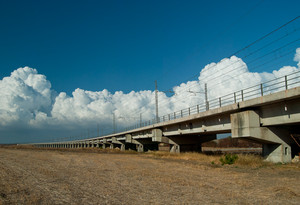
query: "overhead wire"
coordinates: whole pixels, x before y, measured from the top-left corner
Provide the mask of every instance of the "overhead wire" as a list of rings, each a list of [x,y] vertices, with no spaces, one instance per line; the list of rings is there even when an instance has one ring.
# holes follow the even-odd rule
[[[290,34],[295,32],[299,30],[299,29],[300,28],[296,29],[292,32],[289,34],[287,34],[284,36],[275,40],[267,45],[266,45],[247,55],[240,57],[243,59],[244,59],[256,53],[262,49],[267,47],[268,46],[269,46],[275,42],[279,42],[277,41],[282,40],[283,37],[286,37],[290,35]],[[223,69],[231,66],[235,64],[236,62],[237,64],[237,61],[223,68]],[[207,82],[211,80],[216,79],[216,77],[212,78],[211,78],[205,81]],[[205,70],[201,71],[201,75],[202,74],[208,71],[208,70],[209,69]],[[217,64],[213,65],[213,66],[209,68],[210,70],[211,69],[218,65],[219,64]],[[299,40],[298,38],[297,40],[293,41],[295,42]],[[289,45],[294,42],[289,42],[291,43],[287,45]],[[278,48],[278,50],[281,49],[283,48]],[[236,69],[232,69],[234,70],[238,69],[237,67]],[[247,64],[249,64],[248,62]],[[212,75],[211,77],[213,77]]]
[[[300,18],[300,16],[298,16],[293,19],[280,26],[268,33],[262,37],[261,37],[258,39],[252,42],[246,46],[242,48],[230,55],[224,58],[230,58],[232,56],[236,55],[241,52],[251,47],[255,44],[261,41],[269,36],[285,27],[295,21]],[[193,78],[198,77],[199,74],[196,74],[192,76],[183,81],[184,82],[189,81],[187,80],[195,79]],[[203,72],[202,70],[202,73],[205,72],[209,71],[208,70],[204,70]]]
[[[247,63],[247,65],[250,65],[261,59],[261,58],[271,54],[274,53],[274,52],[284,48],[289,45],[290,45],[295,42],[299,41],[300,39],[297,39],[284,45],[279,48],[275,49],[268,53],[262,56],[258,57],[250,62],[251,63]],[[260,67],[275,60],[277,60],[295,51],[293,49],[284,55],[275,59],[275,58],[256,66],[252,67],[252,71],[259,67]],[[214,82],[213,80],[214,80],[224,75],[222,74],[218,76],[213,76],[215,77],[211,78],[210,79],[205,81],[205,83]],[[196,84],[195,84],[191,86],[187,86],[182,92],[182,90],[176,93],[179,94],[183,92],[189,88],[189,89],[194,87],[198,85]],[[241,66],[235,67],[232,69],[226,72],[226,74],[227,74],[233,71],[241,68],[245,66],[243,65]],[[238,61],[235,62],[225,67],[223,68],[225,68],[229,67],[238,62]],[[216,84],[210,84],[211,86],[214,85],[218,85]],[[246,72],[245,70],[241,75],[242,74]],[[240,75],[240,74],[236,75],[236,76]]]
[[[298,28],[296,29],[295,29],[291,32],[275,40],[270,43],[267,44],[253,52],[245,56],[246,57],[248,57],[261,50],[264,48],[269,46],[275,42],[281,40],[292,33],[293,33],[299,30],[299,28]],[[272,52],[268,53],[268,55],[269,55],[279,50],[300,40],[300,39],[297,39],[293,41],[286,44],[285,45],[273,50]],[[251,61],[251,63],[250,64],[256,61],[263,57],[260,57],[255,60]],[[187,86],[186,89],[191,88],[197,85],[196,83],[194,86]],[[259,67],[266,64],[266,63],[264,63],[259,66],[256,67]],[[275,29],[274,31],[270,32],[272,33],[276,30],[277,31],[280,29]],[[288,52],[288,53],[282,56],[282,57],[288,54],[292,52]],[[249,45],[253,45],[255,44],[250,44],[247,46],[249,48],[250,46]],[[282,26],[278,28],[282,28],[284,26]],[[268,36],[270,35],[265,35],[264,37]],[[211,82],[214,79],[210,79]],[[233,70],[238,69],[240,68],[236,68]],[[283,25],[287,25],[288,23],[287,23]],[[277,58],[277,60],[281,58],[281,57],[279,58]],[[289,22],[289,23],[292,22],[293,20]],[[263,38],[260,38],[261,41]],[[178,91],[177,94],[180,94]],[[293,19],[296,20],[297,18]],[[231,65],[228,66],[232,66],[232,63]],[[258,42],[258,41],[259,40],[255,41]],[[240,52],[242,50],[241,48]],[[214,80],[216,78],[215,76]],[[162,105],[161,102],[160,105]],[[270,62],[266,62],[268,63]],[[218,77],[220,77],[219,75]]]
[[[250,53],[250,54],[243,56],[241,56],[242,59],[246,58],[250,56],[267,47],[292,34],[299,30],[300,28],[296,28],[298,29],[295,29],[291,32],[290,33],[286,33],[285,35],[269,43],[257,50]],[[274,30],[263,37],[257,40],[253,42],[258,42],[277,31],[281,29],[285,26],[286,26],[292,22],[299,18],[299,16],[297,17]],[[241,49],[237,52],[234,53],[237,54],[239,52],[244,51],[246,47],[249,48],[249,47],[254,45],[254,43],[252,43],[246,46],[242,49]],[[202,70],[201,73],[202,74],[208,71],[214,67],[218,65],[216,64],[205,70]],[[200,74],[197,74],[197,78],[199,75]],[[196,76],[195,74],[194,78]],[[228,58],[230,58],[229,56]]]
[[[280,30],[291,23],[300,18],[300,16],[297,16],[297,17],[291,20],[258,39],[239,50],[233,53],[229,58],[232,56],[242,52],[256,44],[264,39],[265,39],[274,33]],[[251,56],[265,48],[275,43],[289,35],[290,34],[287,34],[273,41],[254,51],[242,57],[243,58],[247,58]],[[197,80],[196,83],[193,85],[188,86],[184,89],[175,93],[179,95],[187,90],[199,85],[200,87],[201,85]],[[251,61],[250,64],[261,59],[265,56],[269,55],[277,50],[284,48],[287,44],[286,43],[286,45],[276,49],[269,53],[259,57],[254,60]],[[159,106],[160,107],[164,106],[165,104],[170,103],[169,99],[165,99],[165,100],[160,101]],[[210,82],[217,78],[221,77],[221,75],[217,76],[212,75],[210,79],[206,80],[206,83]],[[208,69],[204,70],[201,71],[201,75],[202,74],[209,71],[213,68],[219,64],[216,63]],[[131,117],[139,113],[145,114],[143,112],[137,111],[133,113],[131,113]],[[238,67],[226,72],[231,72],[239,68]],[[200,75],[198,74],[193,76],[191,77],[193,78],[197,77]],[[246,72],[244,72],[232,77],[236,77],[244,73]],[[153,99],[154,97],[154,92],[152,91],[151,91]],[[226,67],[233,66],[234,63],[229,65]],[[292,33],[300,29],[295,29]],[[295,42],[299,40],[300,40],[300,39],[298,39],[294,41]],[[290,42],[289,45],[294,42],[292,42]],[[265,65],[264,63],[260,66]],[[211,84],[214,85],[218,85],[216,84]],[[249,65],[249,63],[246,64]],[[127,104],[130,102],[126,103]]]

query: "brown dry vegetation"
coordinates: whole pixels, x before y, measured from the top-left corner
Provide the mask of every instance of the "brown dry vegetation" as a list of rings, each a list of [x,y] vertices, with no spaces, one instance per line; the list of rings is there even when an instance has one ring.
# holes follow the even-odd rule
[[[12,148],[0,148],[0,204],[300,204],[300,197],[299,180],[300,168],[299,164],[276,165],[265,163],[257,156],[248,156],[240,155],[236,164],[221,166],[219,160],[220,156],[208,156],[196,153],[173,154],[158,152],[152,152],[145,154],[121,153],[117,151],[94,149],[78,149],[71,151],[64,150],[24,148],[19,149]]]

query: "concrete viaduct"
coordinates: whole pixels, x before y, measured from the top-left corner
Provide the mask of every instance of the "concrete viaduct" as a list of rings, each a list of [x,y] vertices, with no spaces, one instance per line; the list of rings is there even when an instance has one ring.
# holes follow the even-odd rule
[[[217,134],[227,133],[231,133],[232,138],[241,138],[258,142],[263,145],[263,157],[268,161],[285,163],[291,161],[292,157],[300,152],[299,148],[291,135],[295,135],[300,134],[300,87],[296,87],[288,89],[286,85],[284,90],[278,92],[265,95],[262,83],[259,88],[260,96],[255,95],[253,99],[245,99],[245,92],[234,93],[231,100],[226,103],[224,99],[218,98],[218,106],[203,111],[197,106],[161,117],[157,123],[118,133],[104,136],[81,140],[50,143],[40,143],[32,144],[38,147],[59,148],[80,148],[91,147],[114,148],[118,147],[122,150],[129,149],[135,149],[139,152],[150,150],[157,150],[158,144],[163,143],[168,145],[171,152],[178,152],[188,150],[197,150],[201,151],[201,144],[215,139]]]

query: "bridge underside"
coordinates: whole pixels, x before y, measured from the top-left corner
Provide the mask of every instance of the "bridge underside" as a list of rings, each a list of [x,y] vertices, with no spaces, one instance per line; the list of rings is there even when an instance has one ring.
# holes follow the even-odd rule
[[[263,146],[263,156],[267,161],[287,163],[291,161],[292,157],[300,152],[298,145],[291,136],[293,135],[300,134],[300,87],[280,92],[273,95],[264,96],[218,108],[180,118],[133,130],[93,139],[88,139],[80,141],[43,144],[36,144],[36,146],[47,147],[77,148],[86,147],[118,148],[122,150],[129,149],[133,149],[142,152],[149,150],[158,150],[160,145],[168,145],[163,148],[172,152],[189,151],[201,151],[201,144],[216,139],[216,134],[227,133],[231,133],[233,138],[240,138],[260,142]]]

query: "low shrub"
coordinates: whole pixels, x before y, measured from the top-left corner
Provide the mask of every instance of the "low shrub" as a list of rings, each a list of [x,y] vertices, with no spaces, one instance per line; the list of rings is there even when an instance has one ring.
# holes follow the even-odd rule
[[[238,158],[239,157],[235,154],[226,154],[225,156],[220,158],[220,161],[222,165],[227,164],[231,165],[232,163],[233,165]]]

